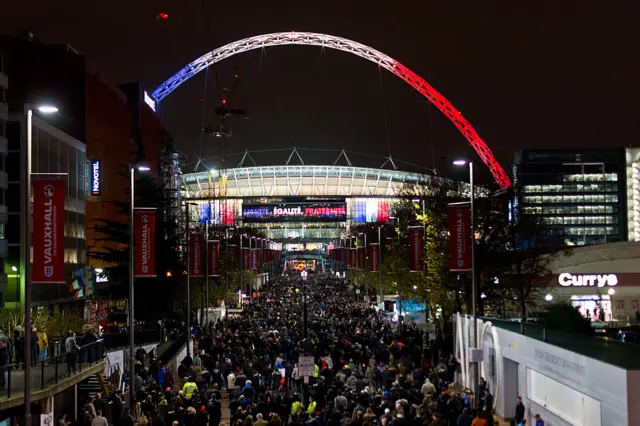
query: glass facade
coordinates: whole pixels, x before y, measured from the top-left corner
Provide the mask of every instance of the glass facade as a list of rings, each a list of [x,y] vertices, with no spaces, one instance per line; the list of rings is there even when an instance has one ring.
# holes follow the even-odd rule
[[[64,242],[65,284],[34,284],[32,294],[34,303],[47,301],[52,302],[74,299],[68,288],[75,274],[84,268],[87,262],[86,229],[87,164],[85,150],[85,145],[34,116],[32,135],[32,180],[43,179],[60,179],[66,181]],[[22,176],[23,152],[17,148],[24,146],[24,133],[20,130],[25,118],[21,116],[11,116],[11,129],[9,133],[10,146],[8,162],[9,188],[7,195],[7,203],[9,211],[9,223],[7,233],[9,241],[9,256],[11,265],[22,265],[18,271],[19,281],[24,272],[21,245],[23,238],[21,231],[23,217],[20,200],[23,193]],[[24,283],[21,283],[21,289],[9,289],[7,302],[18,302],[24,296]]]
[[[556,232],[560,239],[559,244],[569,246],[608,243],[626,240],[627,233],[625,184],[626,176],[625,153],[621,148],[610,150],[568,150],[546,151],[528,150],[519,152],[516,156],[516,164],[514,168],[515,195],[514,204],[518,206],[519,211],[514,212],[513,217],[518,217],[518,213],[540,215],[544,223]]]

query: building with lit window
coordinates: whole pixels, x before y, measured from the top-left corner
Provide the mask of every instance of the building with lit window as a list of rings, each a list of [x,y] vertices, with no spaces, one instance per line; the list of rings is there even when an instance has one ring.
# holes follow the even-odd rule
[[[8,218],[8,211],[5,199],[5,194],[8,184],[7,174],[5,170],[6,158],[8,152],[7,129],[7,123],[9,118],[8,111],[8,76],[5,72],[4,65],[4,56],[3,51],[0,47],[0,259],[0,289],[0,308],[4,303],[3,295],[7,291],[8,281],[8,277],[4,267],[4,259],[8,253],[8,244],[5,235],[5,228]]]
[[[532,214],[541,215],[543,221],[554,230],[559,239],[558,244],[571,246],[608,243],[626,241],[628,236],[627,211],[627,165],[625,149],[621,148],[603,150],[524,150],[517,153],[513,170],[513,181],[514,197],[511,208],[512,220],[518,221],[520,214]]]
[[[32,179],[61,179],[66,180],[64,239],[65,284],[32,284],[32,300],[40,305],[51,304],[74,299],[69,290],[69,286],[76,272],[84,268],[87,260],[86,239],[86,203],[87,197],[85,144],[62,132],[42,119],[34,111],[32,134]],[[4,302],[8,306],[19,306],[24,299],[24,284],[23,280],[25,261],[22,248],[25,235],[22,231],[22,222],[27,215],[22,209],[22,200],[25,195],[21,172],[24,162],[24,152],[21,148],[26,144],[25,126],[26,118],[24,114],[11,114],[7,125],[8,143],[8,155],[6,163],[9,183],[7,192],[8,224],[5,232],[9,247],[9,254],[5,267],[11,271]]]

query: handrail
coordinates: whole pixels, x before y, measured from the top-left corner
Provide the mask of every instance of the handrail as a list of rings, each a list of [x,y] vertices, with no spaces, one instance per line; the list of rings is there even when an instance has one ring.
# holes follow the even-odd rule
[[[101,362],[105,359],[106,355],[102,338],[94,342],[80,346],[78,351],[66,352],[33,362],[31,366],[31,380],[30,385],[32,390],[41,390],[50,385],[55,384],[61,379],[77,373],[81,373],[83,369]],[[0,401],[2,398],[2,394],[6,392],[6,398],[10,399],[13,393],[24,394],[24,363],[13,363],[0,367]]]

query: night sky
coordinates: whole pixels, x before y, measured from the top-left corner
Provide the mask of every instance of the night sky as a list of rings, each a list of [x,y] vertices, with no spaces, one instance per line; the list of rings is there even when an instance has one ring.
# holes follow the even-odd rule
[[[139,80],[149,92],[193,59],[223,44],[263,33],[295,30],[326,33],[358,41],[384,52],[419,74],[450,100],[474,126],[506,169],[512,162],[513,151],[522,148],[567,147],[618,147],[638,144],[640,108],[640,2],[631,0],[546,0],[534,2],[429,0],[398,2],[329,1],[287,1],[129,0],[99,1],[77,0],[22,0],[0,5],[0,31],[13,35],[28,28],[44,43],[67,43],[93,60],[115,84]],[[477,158],[465,139],[446,118],[403,81],[365,60],[346,53],[313,47],[285,46],[250,52],[230,58],[209,69],[208,93],[205,97],[203,72],[180,87],[161,104],[161,120],[173,134],[192,169],[198,158],[203,158],[207,167],[217,167],[218,141],[206,135],[200,148],[203,100],[206,96],[205,125],[214,121],[213,109],[219,98],[216,73],[222,88],[231,86],[235,66],[244,77],[232,105],[249,111],[250,120],[233,123],[228,153],[293,147],[349,150],[384,157],[390,145],[393,157],[452,174],[449,165],[451,157]],[[255,155],[261,163],[283,163],[288,154],[282,151]],[[354,165],[379,166],[385,160],[353,154]],[[307,163],[327,162],[330,155],[301,151]],[[166,23],[155,19],[161,11],[170,15]],[[231,155],[228,163],[235,166],[241,158]]]

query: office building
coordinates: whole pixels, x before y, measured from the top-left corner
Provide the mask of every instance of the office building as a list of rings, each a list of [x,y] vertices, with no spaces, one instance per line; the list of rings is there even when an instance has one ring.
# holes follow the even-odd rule
[[[522,150],[516,154],[513,170],[513,181],[514,197],[511,208],[512,220],[517,221],[522,213],[540,215],[545,224],[554,231],[558,245],[574,246],[618,242],[627,240],[627,170],[625,149],[621,148],[591,150]]]
[[[5,198],[8,182],[7,174],[5,170],[6,158],[8,152],[7,129],[7,123],[9,118],[8,111],[8,76],[5,72],[3,51],[0,47],[0,307],[4,306],[4,299],[3,295],[6,293],[8,285],[8,277],[4,265],[4,259],[8,253],[8,243],[5,236],[5,228],[8,218],[8,211]]]
[[[87,257],[86,234],[86,145],[49,124],[34,111],[32,123],[32,180],[41,179],[61,179],[66,181],[66,191],[64,229],[64,244],[65,284],[32,284],[32,300],[39,305],[53,304],[74,298],[69,292],[69,286],[75,274],[86,266]],[[7,129],[9,151],[6,163],[9,183],[7,192],[8,222],[6,236],[9,246],[9,260],[4,264],[13,279],[9,281],[5,299],[6,305],[20,306],[24,298],[24,283],[22,279],[26,262],[21,248],[24,244],[23,221],[28,214],[22,210],[22,201],[25,196],[22,169],[25,162],[24,148],[26,144],[26,115],[22,114],[10,114]]]

